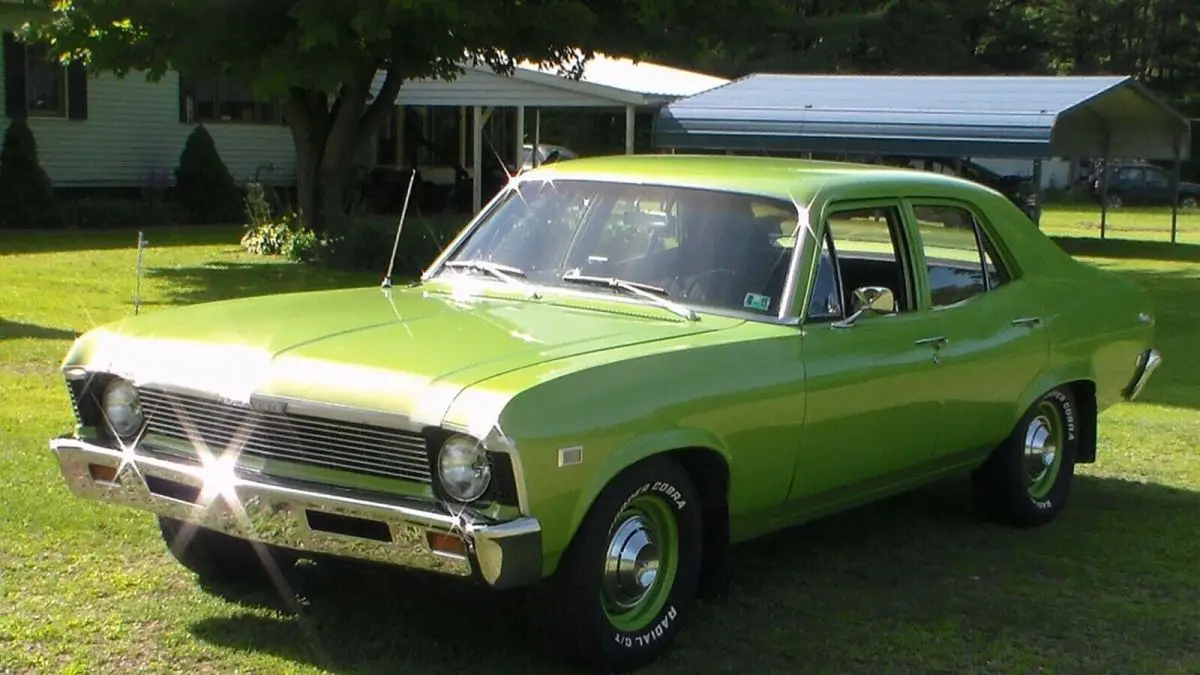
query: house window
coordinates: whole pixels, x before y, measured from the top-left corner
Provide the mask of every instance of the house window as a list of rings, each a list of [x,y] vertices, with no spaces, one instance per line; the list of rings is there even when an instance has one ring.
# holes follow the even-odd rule
[[[222,77],[192,83],[180,82],[185,92],[184,110],[180,116],[187,122],[216,122],[278,124],[282,122],[281,107],[276,101],[258,99],[249,87],[233,78]]]
[[[82,61],[72,61],[65,66],[45,44],[27,44],[8,31],[0,34],[3,50],[0,59],[2,65],[3,115],[11,119],[23,119],[30,116],[45,118],[64,118],[72,120],[87,120],[88,75]]]
[[[50,54],[46,45],[38,44],[26,45],[25,72],[26,101],[28,114],[32,116],[47,117],[66,117],[68,112],[67,97],[67,69]]]

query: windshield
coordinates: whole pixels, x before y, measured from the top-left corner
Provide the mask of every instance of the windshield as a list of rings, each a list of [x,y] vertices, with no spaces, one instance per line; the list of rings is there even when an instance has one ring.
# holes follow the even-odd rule
[[[676,302],[695,307],[776,316],[795,240],[797,213],[792,203],[714,190],[624,184],[595,181],[525,181],[504,196],[448,260],[482,261],[519,271],[525,282],[541,286],[570,286],[578,290],[612,294],[603,284],[580,285],[572,277],[598,277],[652,288]],[[470,267],[462,264],[438,274],[468,274]]]

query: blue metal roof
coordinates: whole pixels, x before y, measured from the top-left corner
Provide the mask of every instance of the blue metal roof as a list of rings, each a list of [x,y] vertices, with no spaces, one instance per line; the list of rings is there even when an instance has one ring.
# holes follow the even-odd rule
[[[755,74],[662,107],[655,124],[654,141],[657,147],[684,150],[774,151],[955,157],[1098,157],[1105,154],[1106,135],[1111,157],[1172,158],[1177,148],[1185,159],[1190,148],[1189,121],[1128,76],[852,76]]]

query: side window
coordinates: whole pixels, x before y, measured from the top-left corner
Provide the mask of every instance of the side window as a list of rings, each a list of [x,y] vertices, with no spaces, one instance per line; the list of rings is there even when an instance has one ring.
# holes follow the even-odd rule
[[[943,307],[959,303],[1003,285],[1009,278],[999,261],[995,247],[978,225],[972,213],[963,207],[944,205],[914,205],[913,209],[918,221],[927,268],[932,306]]]
[[[807,314],[810,320],[840,319],[848,312],[855,289],[871,286],[885,287],[892,291],[900,311],[914,309],[906,265],[905,244],[901,234],[899,211],[894,207],[874,207],[833,212],[826,220],[826,235],[823,241]]]

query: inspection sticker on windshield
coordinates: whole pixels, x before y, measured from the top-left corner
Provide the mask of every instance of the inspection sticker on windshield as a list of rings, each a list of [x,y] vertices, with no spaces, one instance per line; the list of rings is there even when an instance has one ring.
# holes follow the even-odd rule
[[[751,293],[747,293],[744,300],[744,308],[759,311],[768,311],[771,303],[771,296],[762,295]]]

